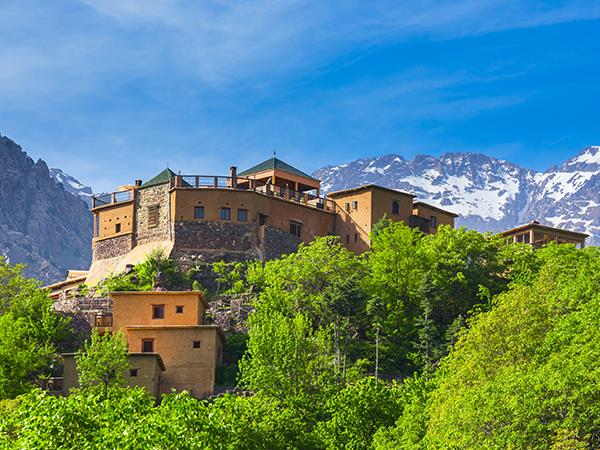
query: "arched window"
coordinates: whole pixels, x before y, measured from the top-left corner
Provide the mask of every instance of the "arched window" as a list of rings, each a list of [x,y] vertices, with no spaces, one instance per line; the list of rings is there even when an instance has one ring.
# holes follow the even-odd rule
[[[397,201],[393,201],[392,204],[392,213],[393,215],[397,215],[400,213],[400,209],[399,204]]]

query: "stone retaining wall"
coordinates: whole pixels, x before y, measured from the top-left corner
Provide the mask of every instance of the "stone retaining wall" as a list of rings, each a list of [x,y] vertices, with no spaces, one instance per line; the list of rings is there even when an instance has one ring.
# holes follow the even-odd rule
[[[98,314],[112,314],[113,310],[112,300],[108,297],[75,297],[56,301],[53,305],[53,309],[61,315],[71,318],[71,324],[77,336],[76,342],[76,346],[80,347],[90,336],[95,323],[95,319]]]
[[[132,237],[131,233],[126,235],[118,236],[95,242],[93,245],[93,261],[103,260],[124,255],[133,249]]]

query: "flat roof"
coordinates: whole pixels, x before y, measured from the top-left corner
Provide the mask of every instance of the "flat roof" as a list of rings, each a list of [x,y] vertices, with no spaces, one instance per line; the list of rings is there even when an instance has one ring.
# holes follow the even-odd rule
[[[68,285],[80,283],[85,281],[87,277],[87,275],[83,275],[78,277],[69,278],[65,280],[45,286],[44,285],[43,289],[56,289],[64,286],[68,286]]]
[[[413,203],[413,207],[421,205],[432,209],[452,216],[455,217],[459,217],[459,215],[450,211],[444,209],[428,203],[420,201],[416,201],[414,202]]]
[[[543,225],[536,221],[535,221],[522,225],[516,227],[499,233],[504,236],[516,233],[516,232],[523,231],[533,228],[544,230],[556,233],[560,233],[567,234],[585,239],[590,236],[589,234],[567,230],[559,228]]]
[[[148,296],[152,295],[165,296],[177,296],[196,295],[201,298],[205,306],[208,308],[208,304],[204,296],[201,292],[195,291],[114,291],[109,294],[110,297],[117,296]]]
[[[363,190],[376,189],[396,194],[408,196],[412,198],[416,198],[416,195],[411,194],[401,191],[381,186],[374,184],[365,184],[357,187],[340,190],[328,193],[326,197],[334,197],[359,191]]]
[[[166,370],[165,366],[160,354],[151,352],[127,352],[127,356],[150,357],[157,358],[162,371]],[[63,353],[59,356],[63,357],[74,357],[81,354],[85,354],[85,352],[71,352],[69,353]]]

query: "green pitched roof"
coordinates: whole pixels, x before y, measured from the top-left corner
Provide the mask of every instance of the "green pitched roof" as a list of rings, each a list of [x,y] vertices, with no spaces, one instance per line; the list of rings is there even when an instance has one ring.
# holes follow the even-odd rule
[[[317,181],[319,181],[309,175],[297,169],[281,160],[277,158],[273,157],[258,164],[242,172],[238,173],[239,176],[248,176],[248,175],[263,171],[276,169],[300,176],[308,178]]]
[[[158,174],[149,180],[143,183],[141,187],[146,187],[158,185],[170,182],[171,179],[177,175],[170,169],[166,168]]]

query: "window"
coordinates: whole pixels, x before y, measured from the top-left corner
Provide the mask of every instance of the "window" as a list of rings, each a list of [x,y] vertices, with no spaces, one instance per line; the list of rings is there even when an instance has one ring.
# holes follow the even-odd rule
[[[148,223],[148,228],[157,228],[159,224],[159,205],[152,205],[154,206],[149,206],[147,209]]]
[[[357,242],[358,240],[358,233],[354,233],[354,242]]]
[[[154,351],[154,339],[142,339],[142,352],[147,353],[153,353]]]
[[[297,222],[291,221],[290,224],[290,233],[295,236],[299,238],[301,238],[302,234],[302,224]]]
[[[152,318],[155,319],[164,319],[164,305],[152,305]]]
[[[98,327],[110,327],[112,326],[113,318],[112,314],[97,314],[95,318],[95,326]]]
[[[200,347],[201,342],[198,340],[194,340],[192,343],[192,347],[195,349],[199,349]]]
[[[197,219],[204,219],[205,215],[204,214],[204,206],[195,206],[194,209],[194,218]]]
[[[116,223],[115,226],[115,233],[120,233],[121,231],[121,225],[120,223]]]
[[[240,222],[246,222],[248,219],[248,210],[246,209],[238,209],[237,212],[237,220]]]
[[[352,208],[354,209],[358,209],[358,201],[353,201],[352,204]]]
[[[430,226],[433,227],[437,227],[437,217],[433,215],[431,215],[430,218]]]
[[[176,308],[176,313],[178,314],[182,314],[184,310],[184,306],[182,305],[177,305]]]
[[[525,233],[525,234],[518,235],[516,238],[516,241],[522,243],[530,243],[530,237],[529,233]]]
[[[350,203],[345,203],[345,211],[348,212],[350,211]]]
[[[397,201],[393,201],[392,204],[392,214],[395,215],[399,215],[400,211],[400,207],[398,202]]]
[[[230,220],[230,208],[226,207],[222,207],[220,210],[220,219],[223,220]]]
[[[258,217],[259,221],[259,226],[266,225],[268,216],[264,214],[259,213]]]
[[[137,368],[133,368],[131,369],[130,370],[130,377],[137,377],[138,375],[138,370]]]

